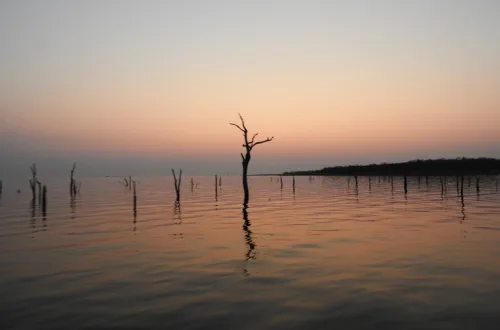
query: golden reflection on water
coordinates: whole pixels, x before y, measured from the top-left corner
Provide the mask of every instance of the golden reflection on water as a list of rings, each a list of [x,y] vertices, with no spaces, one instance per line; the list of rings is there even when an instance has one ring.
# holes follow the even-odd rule
[[[429,182],[409,178],[408,193],[404,194],[401,180],[358,177],[358,184],[345,178],[296,178],[295,192],[290,178],[285,177],[283,190],[279,181],[263,177],[253,177],[251,181],[251,200],[248,208],[242,207],[239,177],[225,177],[215,196],[213,177],[197,178],[193,187],[187,179],[178,204],[169,178],[141,178],[136,215],[132,209],[132,194],[112,179],[88,179],[81,194],[71,200],[66,194],[64,180],[53,181],[47,214],[43,217],[36,206],[4,192],[0,216],[2,231],[0,255],[4,267],[0,279],[12,285],[3,300],[30,307],[28,288],[45,300],[50,296],[48,288],[85,299],[96,299],[95,287],[103,291],[97,296],[113,308],[116,296],[136,295],[154,301],[191,306],[211,297],[218,300],[214,308],[229,309],[236,302],[233,292],[245,292],[249,300],[262,303],[277,301],[296,310],[291,314],[284,312],[272,322],[317,313],[327,307],[361,298],[369,309],[382,302],[411,311],[417,303],[419,313],[426,313],[427,308],[451,306],[461,302],[500,307],[489,300],[489,292],[499,292],[500,258],[500,197],[494,184],[483,183],[478,200],[475,186],[464,188],[464,197],[457,195],[453,181],[447,181],[448,189],[442,189],[439,178],[429,178]],[[264,312],[254,306],[256,314]],[[162,296],[153,287],[161,288]]]

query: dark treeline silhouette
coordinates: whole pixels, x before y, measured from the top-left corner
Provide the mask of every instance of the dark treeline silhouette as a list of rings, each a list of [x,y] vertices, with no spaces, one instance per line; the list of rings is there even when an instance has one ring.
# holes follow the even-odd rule
[[[470,175],[493,175],[500,174],[500,160],[492,158],[458,158],[456,159],[416,160],[400,163],[388,163],[364,165],[356,165],[329,167],[319,170],[288,172],[283,173],[283,175],[347,175],[351,176],[356,175],[380,175],[384,176],[399,175],[415,176]]]

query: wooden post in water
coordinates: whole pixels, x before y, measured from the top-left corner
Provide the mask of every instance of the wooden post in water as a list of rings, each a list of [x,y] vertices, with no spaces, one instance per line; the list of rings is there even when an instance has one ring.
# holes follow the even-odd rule
[[[418,185],[420,188],[421,178],[420,176],[417,176]]]
[[[464,194],[464,178],[465,177],[461,176],[460,181],[460,195],[462,199],[462,203],[463,202]]]
[[[404,192],[406,195],[408,191],[407,188],[407,177],[405,174],[404,179]]]
[[[358,179],[357,175],[354,176],[355,180],[355,187],[357,191],[358,188]]]
[[[293,174],[293,192],[295,195],[295,177]]]
[[[70,188],[69,186],[70,196],[73,197],[74,197],[76,193],[76,189],[74,177],[74,173],[76,166],[76,161],[73,165],[72,169],[70,173]]]
[[[283,183],[282,176],[280,176],[280,180],[281,190],[283,189]]]
[[[190,185],[191,183],[191,191],[193,191],[194,185],[194,180],[191,176]]]
[[[174,179],[174,185],[176,193],[176,201],[180,201],[180,190],[182,175],[182,171],[180,168],[179,173],[179,177],[178,181],[174,170],[175,169],[171,169]]]
[[[394,190],[393,177],[391,174],[391,180],[390,178],[391,182],[391,192],[393,193]]]
[[[368,176],[369,183],[368,181],[369,185],[369,192],[371,192],[371,176]]]
[[[36,185],[38,180],[37,179],[37,173],[36,164],[33,163],[30,168],[32,175],[32,179],[30,179],[30,186],[32,193],[32,200],[35,201],[36,199]]]
[[[215,175],[215,195],[217,200],[218,194],[218,189],[217,185],[218,181],[218,177],[219,176]]]
[[[440,177],[441,191],[442,196],[444,193],[444,184],[443,179],[444,178]]]
[[[43,196],[42,189],[42,185],[40,181],[37,181],[38,189],[38,201],[39,205],[42,205]]]
[[[478,176],[476,179],[476,191],[479,196],[480,190],[480,179]]]
[[[46,185],[44,185],[42,191],[42,213],[44,217],[46,216],[47,204],[47,189]]]
[[[137,212],[137,201],[136,186],[136,182],[134,179],[133,184],[133,213],[134,217],[136,216]]]

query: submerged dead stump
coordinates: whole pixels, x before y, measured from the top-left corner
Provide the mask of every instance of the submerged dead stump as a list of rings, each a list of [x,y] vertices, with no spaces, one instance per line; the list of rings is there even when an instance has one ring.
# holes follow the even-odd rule
[[[180,191],[182,175],[182,171],[180,168],[179,173],[179,178],[177,179],[174,169],[171,169],[174,179],[174,185],[176,193],[176,201],[180,201]]]

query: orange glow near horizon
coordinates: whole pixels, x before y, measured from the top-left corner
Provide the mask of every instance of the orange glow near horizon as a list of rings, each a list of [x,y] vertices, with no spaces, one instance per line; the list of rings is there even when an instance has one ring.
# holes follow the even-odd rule
[[[113,16],[96,16],[94,6],[89,4],[79,15],[65,7],[38,9],[45,18],[68,9],[75,22],[63,31],[48,25],[18,26],[19,22],[28,21],[24,9],[11,5],[13,19],[6,17],[4,43],[9,51],[0,67],[5,67],[7,79],[2,80],[0,133],[28,135],[33,142],[54,151],[76,150],[159,156],[167,154],[186,156],[233,155],[241,150],[241,134],[228,122],[239,122],[238,113],[243,115],[251,132],[259,132],[261,137],[275,136],[275,140],[258,151],[260,155],[282,157],[304,154],[308,156],[331,154],[349,159],[358,155],[395,154],[452,149],[465,153],[478,147],[500,145],[500,93],[499,67],[500,49],[492,40],[498,40],[489,31],[500,31],[496,17],[487,14],[495,12],[492,8],[474,7],[481,15],[468,17],[478,24],[463,24],[452,16],[472,12],[466,5],[456,6],[440,12],[430,7],[425,20],[409,15],[406,7],[391,8],[394,12],[375,8],[361,25],[340,14],[331,5],[323,4],[317,8],[288,9],[293,20],[279,14],[286,8],[272,7],[266,15],[254,7],[222,17],[210,10],[207,17],[198,17],[201,9],[172,5],[165,16],[152,12],[141,18],[141,29],[135,29]],[[38,57],[35,45],[25,40],[32,34],[54,46]],[[136,8],[129,3],[117,17],[135,17]],[[342,9],[354,13],[361,12],[358,4]],[[252,22],[261,20],[263,25],[256,26]],[[89,27],[88,19],[96,21]]]

